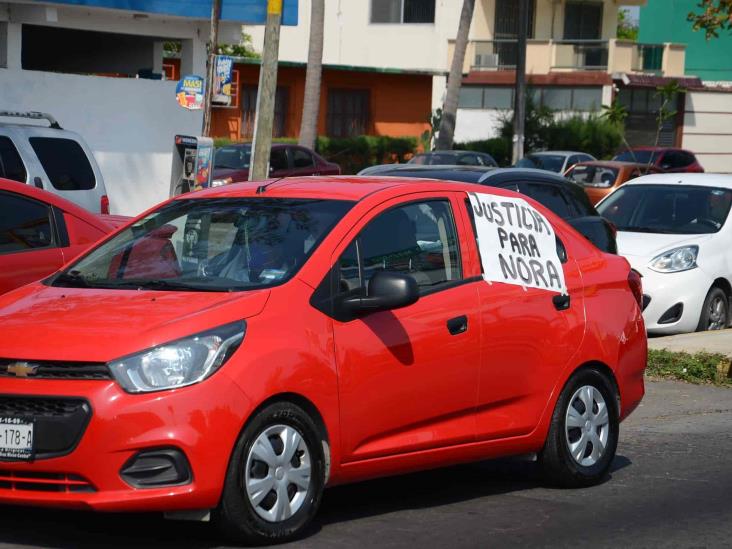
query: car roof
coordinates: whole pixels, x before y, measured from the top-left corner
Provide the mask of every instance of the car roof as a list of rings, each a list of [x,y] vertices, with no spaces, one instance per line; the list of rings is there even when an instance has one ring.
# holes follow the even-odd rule
[[[35,187],[31,185],[6,179],[0,178],[0,191],[5,191],[10,192],[30,198],[56,207],[63,211],[80,219],[103,231],[108,232],[121,224],[121,216],[112,216],[108,219],[88,211],[58,195],[52,193]]]
[[[596,166],[616,168],[651,168],[655,167],[646,163],[641,163],[621,161],[603,160],[596,160],[592,161],[586,161],[580,162],[574,165],[574,167],[581,166]]]
[[[525,156],[550,155],[558,155],[565,156],[581,154],[589,154],[579,151],[571,151],[551,150],[546,151],[532,151]]]
[[[421,153],[419,153],[415,156],[420,156],[436,154],[454,155],[463,154],[487,154],[482,152],[477,151],[461,150],[454,150],[440,150],[428,151]]]
[[[705,173],[665,173],[663,174],[655,174],[643,176],[629,181],[625,185],[652,184],[650,185],[686,185],[712,187],[719,187],[732,189],[732,175]]]

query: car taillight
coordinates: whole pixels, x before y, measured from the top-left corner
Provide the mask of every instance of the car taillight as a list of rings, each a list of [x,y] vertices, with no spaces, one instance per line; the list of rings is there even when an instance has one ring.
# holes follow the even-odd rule
[[[109,199],[107,195],[102,195],[102,196],[100,200],[100,205],[101,213],[104,214],[109,214],[110,212],[110,208]]]
[[[628,283],[631,290],[640,308],[643,309],[643,294],[641,274],[634,270],[632,268],[628,275]]]

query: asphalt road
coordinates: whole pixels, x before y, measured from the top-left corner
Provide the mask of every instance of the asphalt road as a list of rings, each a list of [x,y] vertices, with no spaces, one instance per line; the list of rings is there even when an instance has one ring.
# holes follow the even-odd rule
[[[611,478],[599,486],[582,490],[560,490],[543,487],[530,462],[513,460],[494,461],[335,488],[326,492],[319,517],[306,538],[288,546],[301,548],[336,547],[563,547],[732,547],[732,390],[667,382],[648,383],[648,393],[642,405],[621,428],[621,439]],[[172,522],[150,515],[109,515],[0,507],[0,548],[133,547],[182,547],[207,548],[220,546],[207,524]]]

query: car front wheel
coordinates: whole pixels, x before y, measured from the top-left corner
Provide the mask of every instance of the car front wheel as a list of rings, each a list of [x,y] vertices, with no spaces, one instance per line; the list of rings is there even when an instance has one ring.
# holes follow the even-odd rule
[[[720,288],[715,286],[711,288],[705,299],[703,306],[697,331],[717,330],[721,330],[726,328],[728,324],[729,310],[729,299],[726,293]]]
[[[220,504],[214,517],[224,535],[236,541],[251,544],[264,544],[288,541],[300,535],[316,513],[323,493],[325,476],[325,463],[321,438],[313,421],[307,413],[294,404],[282,402],[269,406],[255,416],[239,437],[231,459]]]
[[[568,487],[581,487],[597,484],[606,476],[614,458],[617,446],[619,429],[618,410],[615,388],[600,371],[593,369],[584,369],[573,375],[565,386],[557,402],[544,448],[539,456],[539,460],[547,480],[556,485]]]

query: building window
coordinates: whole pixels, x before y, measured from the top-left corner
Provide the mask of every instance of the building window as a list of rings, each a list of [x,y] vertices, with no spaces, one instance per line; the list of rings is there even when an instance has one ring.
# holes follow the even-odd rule
[[[435,0],[371,0],[371,23],[434,23],[435,19]]]
[[[334,137],[351,137],[367,134],[370,126],[370,90],[346,89],[330,89],[328,93],[327,128],[328,135]]]
[[[256,113],[257,95],[257,86],[245,86],[237,88],[237,100],[241,102],[242,114],[241,137],[246,138],[253,138]],[[275,107],[273,127],[273,137],[286,137],[289,93],[289,88],[277,87],[275,99]]]
[[[603,2],[583,2],[573,1],[566,3],[565,9],[564,28],[564,38],[571,40],[593,40],[600,39],[602,31]]]
[[[602,87],[558,87],[534,87],[528,88],[527,93],[536,106],[544,106],[554,111],[572,111],[591,112],[600,110],[602,99]],[[508,110],[513,108],[513,88],[497,86],[461,86],[459,108],[466,109],[489,109]]]

